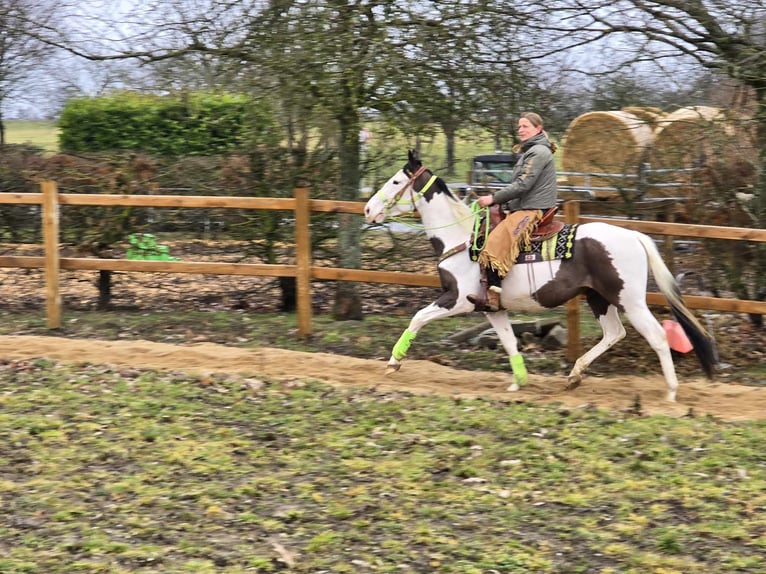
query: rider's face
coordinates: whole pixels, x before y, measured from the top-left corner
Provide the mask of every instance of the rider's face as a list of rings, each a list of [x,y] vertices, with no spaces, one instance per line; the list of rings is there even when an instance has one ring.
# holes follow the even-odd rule
[[[526,118],[520,118],[518,122],[518,130],[521,141],[525,141],[532,137],[538,133],[542,130],[542,128],[533,126],[531,122]]]

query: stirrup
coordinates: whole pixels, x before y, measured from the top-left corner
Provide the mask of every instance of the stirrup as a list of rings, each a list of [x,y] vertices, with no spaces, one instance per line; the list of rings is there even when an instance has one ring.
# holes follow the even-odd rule
[[[503,309],[501,302],[501,297],[502,289],[499,287],[494,285],[489,287],[487,294],[487,304],[488,308],[492,311],[498,311]]]
[[[474,295],[472,294],[467,296],[468,301],[474,304],[475,311],[480,312],[496,312],[502,309],[500,302],[500,298],[499,294],[493,291],[491,292],[487,291],[485,298],[480,295]]]

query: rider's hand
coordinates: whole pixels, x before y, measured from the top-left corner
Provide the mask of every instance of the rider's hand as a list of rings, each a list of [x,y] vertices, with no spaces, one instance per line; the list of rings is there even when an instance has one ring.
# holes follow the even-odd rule
[[[493,204],[493,196],[491,195],[483,195],[485,196],[480,196],[477,201],[480,207],[487,207]]]

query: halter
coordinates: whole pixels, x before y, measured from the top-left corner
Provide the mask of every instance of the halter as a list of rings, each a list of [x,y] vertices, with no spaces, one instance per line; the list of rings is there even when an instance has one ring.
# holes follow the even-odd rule
[[[400,201],[400,199],[408,188],[413,187],[414,192],[414,184],[415,180],[428,170],[425,166],[421,166],[410,178],[407,183],[396,192],[391,199],[383,198],[384,208],[387,214],[393,206],[402,203],[407,203],[407,201]],[[414,212],[416,209],[415,203],[427,192],[438,177],[432,174],[428,182],[420,191],[410,194],[410,201]],[[405,168],[405,174],[407,173]]]

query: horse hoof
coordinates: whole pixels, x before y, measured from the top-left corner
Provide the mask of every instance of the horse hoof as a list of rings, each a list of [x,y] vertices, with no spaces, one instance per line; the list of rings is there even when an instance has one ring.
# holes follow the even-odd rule
[[[570,376],[567,380],[568,384],[565,388],[566,391],[571,391],[579,387],[582,380],[580,376]]]
[[[399,364],[394,364],[396,365],[388,364],[386,368],[385,375],[388,376],[393,374],[399,370],[401,365]]]
[[[518,383],[513,383],[508,387],[507,391],[514,392],[516,392],[520,390],[520,387]]]

